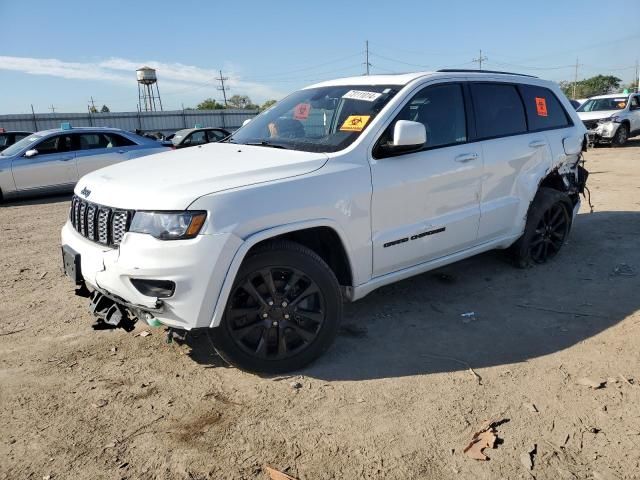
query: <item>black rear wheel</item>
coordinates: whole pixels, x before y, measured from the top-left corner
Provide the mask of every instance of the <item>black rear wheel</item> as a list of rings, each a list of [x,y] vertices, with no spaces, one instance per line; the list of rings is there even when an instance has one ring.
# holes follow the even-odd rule
[[[209,332],[217,352],[231,364],[250,371],[268,373],[279,373],[298,369],[311,362],[326,350],[336,335],[342,311],[341,296],[338,283],[332,271],[320,257],[311,250],[294,242],[278,241],[266,245],[247,258],[241,267],[229,297],[221,325]]]
[[[517,265],[523,268],[536,264],[546,263],[558,254],[565,242],[570,231],[572,219],[571,213],[573,206],[568,196],[563,192],[544,187],[539,190],[530,206],[524,233],[517,242],[513,245],[512,249]]]

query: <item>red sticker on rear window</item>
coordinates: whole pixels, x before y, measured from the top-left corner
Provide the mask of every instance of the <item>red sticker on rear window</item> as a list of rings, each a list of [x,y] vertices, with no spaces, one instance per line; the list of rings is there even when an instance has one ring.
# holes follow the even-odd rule
[[[535,97],[537,114],[539,116],[547,117],[548,116],[546,103],[546,99],[541,97]]]
[[[311,107],[309,103],[299,103],[294,109],[294,119],[299,120],[305,120],[308,118],[310,111]]]

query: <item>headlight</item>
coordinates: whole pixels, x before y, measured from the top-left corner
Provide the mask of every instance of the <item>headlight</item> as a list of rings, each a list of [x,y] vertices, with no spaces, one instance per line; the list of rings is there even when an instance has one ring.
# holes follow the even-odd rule
[[[610,117],[609,117],[598,120],[598,123],[602,124],[611,122],[618,123],[620,122],[620,117],[615,115]]]
[[[194,238],[200,231],[206,218],[206,212],[198,211],[166,212],[151,212],[139,211],[134,214],[129,231],[132,232],[149,234],[156,238],[163,240],[173,240]]]

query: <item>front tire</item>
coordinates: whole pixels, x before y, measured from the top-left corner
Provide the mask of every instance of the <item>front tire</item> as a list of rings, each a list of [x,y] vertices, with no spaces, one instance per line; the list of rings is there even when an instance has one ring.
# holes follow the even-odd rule
[[[623,146],[627,142],[629,135],[629,127],[625,124],[621,124],[618,128],[612,140],[612,147],[619,147]]]
[[[536,264],[546,263],[558,254],[565,242],[570,230],[572,219],[572,204],[568,196],[563,192],[548,188],[542,187],[537,193],[529,209],[524,233],[512,248],[516,264],[519,268],[526,268]]]
[[[338,282],[332,270],[316,253],[306,247],[291,241],[274,241],[260,247],[244,261],[240,268],[228,299],[223,318],[219,327],[208,330],[215,349],[224,360],[241,369],[258,373],[282,373],[300,369],[313,361],[326,351],[336,336],[342,316],[342,300]]]

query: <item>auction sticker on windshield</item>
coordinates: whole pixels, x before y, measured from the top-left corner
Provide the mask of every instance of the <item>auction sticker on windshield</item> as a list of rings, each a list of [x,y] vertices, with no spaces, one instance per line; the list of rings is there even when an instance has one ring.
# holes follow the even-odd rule
[[[346,119],[340,128],[340,131],[349,132],[359,132],[363,130],[370,118],[370,115],[349,115]]]
[[[383,94],[376,92],[356,90],[350,90],[342,96],[343,99],[347,99],[360,100],[365,101],[372,102],[378,99]]]

